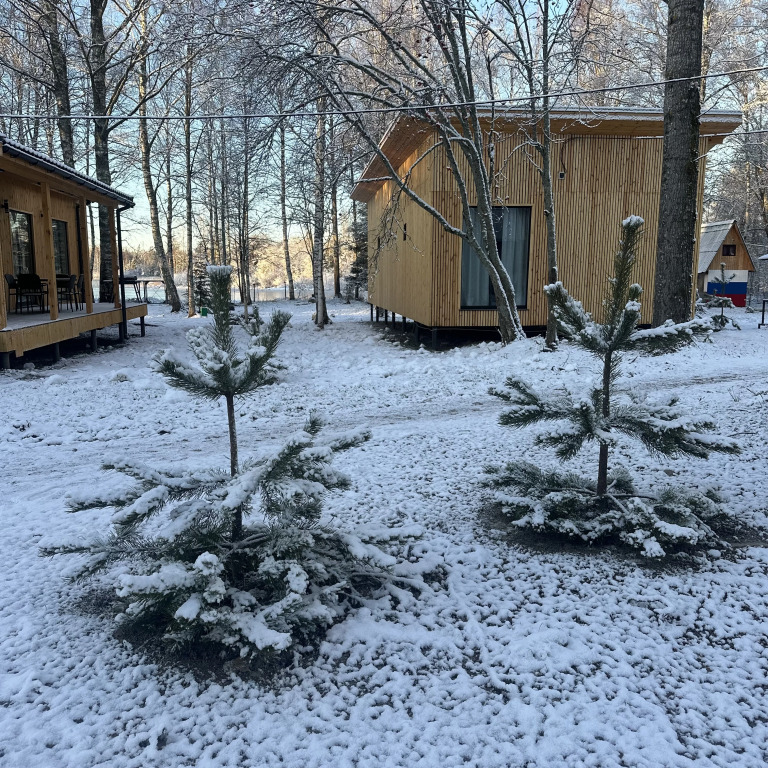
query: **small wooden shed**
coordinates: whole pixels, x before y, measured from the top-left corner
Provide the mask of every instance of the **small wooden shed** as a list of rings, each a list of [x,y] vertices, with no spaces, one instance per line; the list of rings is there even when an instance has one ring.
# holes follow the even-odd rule
[[[557,219],[560,279],[591,313],[600,308],[617,246],[620,222],[630,214],[642,216],[647,223],[634,279],[644,286],[642,322],[651,322],[663,143],[663,115],[660,111],[639,109],[560,110],[552,114],[553,150],[552,168]],[[404,195],[394,212],[392,203],[395,187],[381,158],[374,155],[353,190],[352,197],[368,204],[369,302],[375,307],[406,317],[429,329],[498,327],[497,311],[485,272],[477,269],[477,258],[458,236],[446,232],[433,216]],[[502,250],[509,251],[508,269],[515,285],[522,325],[532,328],[546,325],[546,244],[544,198],[537,165],[522,128],[528,117],[522,113],[508,112],[482,121],[483,128],[496,131],[496,175],[494,188]],[[441,212],[453,226],[461,227],[462,213],[458,187],[442,148],[428,123],[409,117],[400,117],[391,125],[380,145],[385,156],[420,197]],[[699,207],[701,213],[706,152],[741,124],[740,112],[710,112],[701,117]]]
[[[96,329],[118,324],[122,336],[128,319],[146,317],[147,305],[143,303],[123,306],[119,291],[114,291],[114,302],[95,303],[92,291],[86,208],[88,202],[95,202],[108,208],[112,258],[112,274],[122,276],[119,221],[119,212],[135,205],[130,196],[80,173],[56,160],[0,135],[0,263],[4,277],[0,286],[0,365],[9,367],[11,353],[19,357],[29,350],[53,344],[56,357],[60,342],[90,331],[94,345]],[[23,292],[22,286],[40,286],[35,295]],[[70,280],[76,284],[74,295],[69,289]]]
[[[723,295],[731,299],[735,306],[745,307],[751,273],[755,273],[755,268],[745,243],[735,220],[729,220],[703,224],[701,228],[697,280],[697,287],[699,294],[720,294],[720,286],[718,282],[721,275],[721,264],[725,263],[726,278],[731,278]]]

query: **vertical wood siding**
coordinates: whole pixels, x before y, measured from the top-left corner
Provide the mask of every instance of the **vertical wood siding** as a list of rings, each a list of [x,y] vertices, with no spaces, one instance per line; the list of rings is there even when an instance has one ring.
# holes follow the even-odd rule
[[[554,143],[552,165],[556,209],[560,278],[567,289],[591,312],[599,316],[619,239],[621,221],[630,215],[640,215],[646,222],[634,279],[644,287],[642,322],[651,322],[662,155],[662,138],[645,139],[628,136],[569,135]],[[434,327],[486,327],[498,325],[496,310],[460,310],[461,239],[449,233],[429,214],[410,201],[402,201],[399,221],[407,224],[408,239],[403,242],[401,230],[381,251],[377,271],[371,278],[371,302]],[[546,239],[543,197],[537,157],[526,147],[523,133],[509,133],[498,140],[496,157],[501,161],[496,173],[494,193],[496,206],[531,206],[531,219],[528,290],[520,316],[524,326],[533,327],[546,325],[546,300],[542,289],[546,282]],[[458,191],[442,150],[438,148],[430,159],[418,165],[412,174],[411,187],[438,209],[452,225],[461,226],[461,206]],[[369,247],[372,254],[379,239],[387,241],[379,221],[392,193],[391,184],[384,184],[369,203]],[[403,175],[414,161],[434,141],[429,136],[400,168]],[[702,159],[699,188],[699,211],[702,205],[704,166]],[[706,138],[701,140],[702,155],[708,146]]]

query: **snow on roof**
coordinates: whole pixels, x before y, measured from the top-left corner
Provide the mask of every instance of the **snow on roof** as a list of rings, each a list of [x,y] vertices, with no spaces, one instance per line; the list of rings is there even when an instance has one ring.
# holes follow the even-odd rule
[[[758,258],[759,261],[768,260],[768,254],[766,254],[759,257]]]
[[[736,222],[733,220],[728,220],[703,224],[701,228],[698,268],[698,273],[700,274],[708,270],[713,260],[729,231]]]
[[[134,207],[134,202],[132,197],[106,184],[81,173],[60,161],[0,134],[0,145],[3,154],[18,158],[34,166],[80,185],[129,207]]]

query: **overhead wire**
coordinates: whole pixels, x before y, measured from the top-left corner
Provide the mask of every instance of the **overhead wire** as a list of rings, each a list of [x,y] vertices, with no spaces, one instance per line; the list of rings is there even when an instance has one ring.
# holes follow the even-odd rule
[[[543,95],[524,96],[482,100],[449,102],[432,104],[403,104],[399,106],[336,109],[317,111],[242,113],[206,113],[186,115],[168,115],[148,116],[117,114],[108,115],[88,114],[73,114],[63,115],[47,113],[40,114],[26,113],[0,113],[0,119],[11,120],[19,119],[42,120],[90,120],[103,119],[119,121],[138,120],[171,121],[250,119],[275,119],[342,115],[385,114],[408,112],[426,112],[444,109],[455,109],[465,107],[499,106],[507,104],[529,103],[533,100],[540,100]],[[759,72],[768,70],[768,65],[746,68],[694,76],[599,88],[552,92],[546,95],[550,99],[642,89],[677,83]],[[614,108],[620,111],[621,105]]]

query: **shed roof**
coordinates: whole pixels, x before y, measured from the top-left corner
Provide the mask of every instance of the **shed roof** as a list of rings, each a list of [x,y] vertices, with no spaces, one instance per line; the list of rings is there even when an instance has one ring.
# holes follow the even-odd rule
[[[0,134],[0,156],[5,155],[18,159],[29,165],[34,166],[67,181],[83,187],[90,191],[124,206],[133,207],[134,203],[133,197],[121,192],[113,187],[90,177],[78,171],[62,162]]]
[[[640,108],[614,108],[577,107],[552,110],[550,114],[552,135],[652,137],[664,137],[663,110]],[[414,116],[401,114],[390,124],[379,145],[380,150],[389,160],[397,169],[433,130],[429,123]],[[741,111],[712,110],[700,115],[700,136],[711,137],[714,143],[719,143],[742,123]],[[353,199],[366,202],[374,196],[378,188],[384,184],[389,174],[383,161],[376,153],[368,163],[351,193]],[[494,126],[499,131],[513,131],[530,121],[530,114],[518,108],[493,112]],[[492,114],[489,109],[480,112],[480,121],[490,121]]]
[[[735,220],[727,220],[723,221],[706,223],[702,225],[700,235],[699,258],[697,272],[700,274],[707,271],[727,235],[736,222]]]

